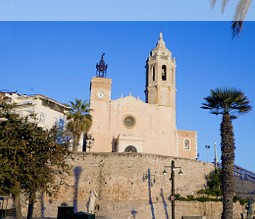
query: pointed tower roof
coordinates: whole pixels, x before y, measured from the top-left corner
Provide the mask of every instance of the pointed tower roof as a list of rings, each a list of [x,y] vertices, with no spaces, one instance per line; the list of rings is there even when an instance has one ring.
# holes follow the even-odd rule
[[[166,48],[165,43],[163,39],[163,34],[164,33],[160,32],[160,36],[158,41],[156,45],[156,48],[159,48],[157,49],[162,48],[160,49]]]
[[[164,33],[160,32],[159,37],[159,39],[157,43],[155,48],[152,50],[152,54],[150,55],[157,55],[155,54],[161,55],[159,54],[169,55],[171,57],[172,54],[169,49],[167,49],[166,45],[163,39],[163,34]]]

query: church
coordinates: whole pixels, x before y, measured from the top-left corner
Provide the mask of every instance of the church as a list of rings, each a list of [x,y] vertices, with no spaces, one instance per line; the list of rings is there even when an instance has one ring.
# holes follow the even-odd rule
[[[104,61],[103,54],[97,68],[96,77],[91,78],[90,89],[90,106],[92,110],[93,123],[88,136],[93,136],[94,141],[93,145],[90,149],[91,152],[130,152],[147,153],[193,159],[197,159],[197,136],[196,131],[182,130],[177,130],[176,125],[176,61],[171,52],[166,46],[163,37],[161,32],[155,48],[150,53],[146,61],[145,102],[130,95],[113,100],[111,98],[111,93],[112,84],[112,79],[106,77],[107,66]]]

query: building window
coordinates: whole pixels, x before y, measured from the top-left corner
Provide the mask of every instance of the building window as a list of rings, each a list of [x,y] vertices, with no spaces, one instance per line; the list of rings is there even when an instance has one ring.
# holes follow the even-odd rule
[[[127,152],[136,153],[137,151],[137,150],[134,146],[130,145],[125,148],[125,152]]]
[[[184,142],[184,150],[190,150],[190,143],[189,139],[185,139]]]
[[[164,64],[162,67],[162,80],[165,81],[167,80],[167,74],[166,67]]]
[[[127,128],[131,128],[134,127],[135,123],[135,118],[133,116],[129,115],[125,117],[124,120],[124,124]]]
[[[44,125],[45,123],[45,113],[41,112],[40,114],[39,123]]]

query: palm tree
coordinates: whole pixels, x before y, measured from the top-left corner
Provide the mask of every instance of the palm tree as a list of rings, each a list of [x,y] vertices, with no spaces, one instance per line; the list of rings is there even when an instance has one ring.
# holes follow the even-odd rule
[[[83,133],[87,133],[89,130],[92,124],[92,117],[90,113],[91,111],[89,103],[86,102],[88,101],[83,101],[80,99],[75,99],[75,102],[71,101],[70,102],[70,111],[66,114],[68,123],[67,124],[67,128],[73,135],[73,151],[77,151],[80,140],[81,137]]]
[[[221,138],[221,148],[222,156],[221,154],[222,166],[222,186],[221,186],[223,198],[223,208],[222,219],[233,219],[233,176],[234,168],[235,152],[234,135],[232,123],[232,119],[236,119],[238,114],[243,114],[249,112],[253,108],[249,105],[249,101],[242,91],[236,89],[226,88],[219,88],[210,91],[210,96],[204,98],[205,103],[203,103],[201,108],[209,110],[213,114],[217,115],[222,114],[222,121],[220,126]]]
[[[238,5],[237,4],[235,15],[232,24],[232,33],[233,37],[235,37],[239,35],[242,30],[244,23],[245,18],[247,14],[252,0],[239,0]],[[222,13],[223,13],[226,7],[229,0],[222,0]],[[212,8],[214,8],[217,1],[218,0],[211,0],[211,4]]]

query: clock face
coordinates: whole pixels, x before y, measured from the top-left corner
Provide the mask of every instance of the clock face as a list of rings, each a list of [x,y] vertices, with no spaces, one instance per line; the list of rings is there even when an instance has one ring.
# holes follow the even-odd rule
[[[97,94],[98,98],[102,99],[104,97],[104,93],[101,91],[100,90]]]

